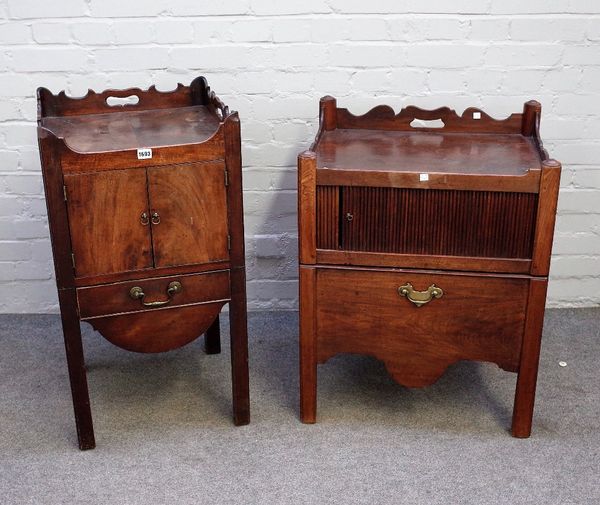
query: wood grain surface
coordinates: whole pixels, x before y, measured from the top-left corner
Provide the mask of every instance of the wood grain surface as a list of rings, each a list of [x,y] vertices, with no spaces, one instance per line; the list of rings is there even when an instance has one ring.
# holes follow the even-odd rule
[[[41,125],[65,141],[72,150],[81,153],[111,152],[135,149],[139,147],[162,147],[203,142],[209,139],[219,128],[219,120],[203,105],[154,110],[129,111],[118,114],[112,113],[43,118]]]
[[[70,232],[75,264],[76,277],[121,272],[148,268],[153,265],[151,239],[149,225],[142,225],[141,214],[149,212],[145,171],[132,169],[115,171],[64,176]]]
[[[316,150],[318,168],[326,168],[367,171],[371,170],[395,172],[395,171],[425,173],[512,175],[517,176],[525,174],[528,170],[541,168],[541,162],[531,139],[518,134],[493,134],[371,130],[351,129],[338,129],[324,132]]]
[[[562,167],[556,160],[546,160],[543,162],[542,177],[540,183],[540,197],[538,205],[534,242],[533,259],[531,270],[532,275],[536,275],[547,276],[549,273],[556,214],[560,184],[561,171]]]
[[[221,162],[213,163],[196,163],[148,168],[148,186],[150,205],[150,215],[159,214],[160,222],[151,224],[155,266],[162,267],[223,261],[228,259],[228,233],[225,176],[225,165]]]

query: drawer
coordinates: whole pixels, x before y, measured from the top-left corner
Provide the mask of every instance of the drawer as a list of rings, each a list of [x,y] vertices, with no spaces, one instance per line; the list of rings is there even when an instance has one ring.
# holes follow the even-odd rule
[[[506,370],[518,371],[529,283],[529,278],[470,274],[444,274],[416,271],[331,268],[317,268],[316,315],[317,357],[321,363],[337,353],[354,353],[371,355],[383,361],[391,374],[399,382],[412,388],[433,383],[451,363],[461,360],[493,361]]]
[[[149,311],[155,311],[162,308],[210,303],[211,302],[228,301],[230,297],[229,278],[229,270],[222,271],[135,280],[104,285],[77,289],[80,318],[84,320],[114,314]]]

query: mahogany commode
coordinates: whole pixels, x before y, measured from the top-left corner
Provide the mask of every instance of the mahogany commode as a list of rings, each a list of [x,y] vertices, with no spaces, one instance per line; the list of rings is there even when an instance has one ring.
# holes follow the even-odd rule
[[[175,90],[163,93],[154,89],[108,90],[98,94],[91,90],[82,98],[69,98],[64,92],[54,95],[45,88],[38,89],[38,134],[58,292],[79,444],[80,449],[91,449],[95,445],[79,321],[88,322],[107,339],[121,348],[138,352],[162,352],[177,348],[205,334],[205,349],[208,354],[220,353],[219,312],[229,302],[234,424],[240,425],[249,423],[247,327],[239,117],[219,100],[203,78],[197,78],[188,86],[179,85]]]
[[[511,433],[518,438],[530,436],[549,268],[561,166],[549,158],[539,136],[540,103],[527,101],[522,114],[513,114],[505,120],[494,120],[479,109],[469,108],[460,116],[446,107],[429,111],[410,106],[396,114],[388,106],[379,106],[359,117],[337,106],[335,98],[325,97],[320,100],[319,130],[311,149],[299,155],[300,356],[301,420],[310,424],[316,421],[317,365],[340,353],[366,354],[379,358],[396,381],[411,388],[433,384],[451,363],[461,360],[487,361],[518,374]],[[442,127],[432,127],[431,120],[442,120]]]

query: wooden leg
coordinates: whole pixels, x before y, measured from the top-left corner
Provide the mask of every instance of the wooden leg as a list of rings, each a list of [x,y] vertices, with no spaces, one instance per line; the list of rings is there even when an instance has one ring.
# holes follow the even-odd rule
[[[79,448],[84,450],[95,448],[95,442],[84,359],[80,325],[76,309],[77,305],[75,289],[59,290],[59,297],[66,354],[76,425]]]
[[[526,438],[530,436],[531,432],[535,395],[539,361],[547,285],[547,280],[543,279],[530,280],[530,288],[528,300],[523,341],[514,402],[512,425],[512,436],[519,438]]]
[[[233,413],[234,424],[238,426],[248,424],[250,420],[249,395],[248,352],[246,291],[245,270],[242,266],[231,270],[231,298],[229,315],[230,322],[231,355],[232,377]]]
[[[221,352],[220,329],[220,321],[218,315],[215,320],[205,333],[204,342],[204,348],[206,354],[218,354]]]
[[[314,312],[316,276],[316,269],[300,266],[300,329],[299,333],[300,357],[300,418],[303,423],[315,423],[317,406],[317,370],[316,351],[315,316]]]

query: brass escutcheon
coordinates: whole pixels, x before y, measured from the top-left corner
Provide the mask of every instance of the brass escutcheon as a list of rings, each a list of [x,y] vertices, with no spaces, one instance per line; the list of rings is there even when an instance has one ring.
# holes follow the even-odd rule
[[[444,293],[442,289],[433,284],[428,287],[426,291],[415,291],[411,283],[407,282],[407,283],[399,287],[398,290],[399,295],[405,297],[417,307],[420,307],[430,302],[434,298],[441,298]]]
[[[172,281],[168,286],[167,291],[168,299],[166,300],[150,302],[144,302],[145,293],[141,287],[137,286],[131,288],[129,292],[129,297],[135,300],[140,300],[142,305],[146,307],[158,307],[163,306],[169,304],[172,300],[173,295],[182,292],[182,287],[181,283],[177,281]]]

